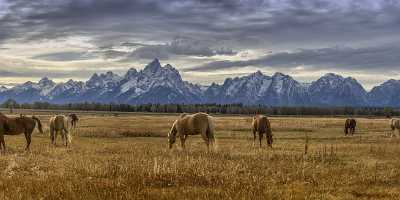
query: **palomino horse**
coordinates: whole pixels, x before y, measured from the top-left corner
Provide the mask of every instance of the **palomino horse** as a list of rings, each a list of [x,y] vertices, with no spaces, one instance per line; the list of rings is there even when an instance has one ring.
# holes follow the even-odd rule
[[[395,131],[397,130],[400,136],[400,119],[392,119],[390,120],[390,124],[392,131],[392,135],[391,135],[392,137],[395,136]]]
[[[353,135],[354,135],[356,126],[357,124],[356,120],[352,118],[350,118],[346,120],[345,125],[344,131],[345,135],[349,134],[349,132],[350,130],[350,134]]]
[[[200,134],[205,142],[209,150],[209,144],[213,145],[215,140],[214,137],[214,125],[212,117],[205,113],[197,113],[190,115],[186,114],[182,114],[173,124],[172,128],[168,134],[169,148],[171,149],[176,140],[177,135],[180,139],[182,148],[185,149],[185,142],[189,134],[190,135],[196,135]]]
[[[50,137],[52,144],[56,145],[56,141],[58,132],[60,132],[62,138],[63,144],[65,141],[65,146],[69,146],[67,145],[70,144],[72,139],[70,135],[68,130],[69,122],[69,117],[67,117],[63,115],[56,115],[51,118],[49,123],[50,125]]]
[[[21,115],[20,117],[10,118],[0,113],[0,148],[6,149],[5,144],[4,135],[18,135],[24,133],[26,141],[26,150],[29,150],[31,142],[31,137],[37,122],[39,132],[43,134],[42,125],[40,121],[37,117],[33,116],[30,118],[31,117],[26,117]]]
[[[266,138],[268,146],[272,148],[273,138],[271,126],[271,125],[267,117],[263,115],[255,115],[257,116],[253,117],[252,127],[253,137],[254,135],[253,143],[255,143],[256,137],[256,133],[258,132],[259,138],[260,148],[261,146],[261,145],[263,134],[266,134]]]

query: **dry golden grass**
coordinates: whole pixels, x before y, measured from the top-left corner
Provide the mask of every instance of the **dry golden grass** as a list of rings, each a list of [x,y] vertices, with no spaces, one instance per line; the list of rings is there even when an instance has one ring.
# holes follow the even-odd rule
[[[59,140],[57,148],[52,146],[48,136],[35,133],[30,153],[24,151],[25,139],[21,136],[6,136],[7,151],[0,155],[0,199],[356,199],[400,199],[400,138],[389,138],[386,134],[390,132],[387,119],[358,119],[358,128],[354,137],[344,136],[343,131],[344,118],[271,118],[274,134],[274,149],[253,147],[250,130],[251,116],[215,116],[216,124],[217,150],[208,153],[200,137],[194,136],[188,138],[186,151],[180,150],[179,141],[172,151],[167,149],[167,141],[165,137],[177,115],[122,115],[118,116],[93,114],[81,116],[79,134],[74,135],[72,147],[64,148]],[[46,127],[50,115],[43,112],[40,116]],[[308,154],[304,155],[306,133],[308,137]]]

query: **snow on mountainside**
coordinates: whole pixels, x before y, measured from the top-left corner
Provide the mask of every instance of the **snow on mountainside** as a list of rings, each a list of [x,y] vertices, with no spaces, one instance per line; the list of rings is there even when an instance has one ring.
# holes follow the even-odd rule
[[[200,86],[183,81],[178,71],[167,63],[163,68],[157,59],[156,59],[148,64],[143,70],[139,72],[134,69],[130,69],[125,76],[125,79],[121,81],[117,96],[118,102],[135,103],[146,103],[150,102],[157,103],[201,103],[201,91]]]
[[[0,86],[0,92],[4,92],[4,91],[8,90],[8,88],[4,86]]]
[[[400,107],[400,80],[394,80],[392,79],[380,85],[375,87],[369,92],[368,96],[369,104],[372,106],[393,106]]]
[[[214,84],[209,87],[205,92],[205,101],[215,103],[233,103],[256,104],[279,105],[305,105],[307,97],[306,88],[289,76],[279,73],[274,74],[272,77],[266,76],[259,71],[250,75],[238,78],[239,77],[233,79],[229,78],[221,86]]]
[[[178,71],[170,65],[162,66],[156,58],[142,70],[130,69],[125,74],[121,76],[110,71],[102,74],[94,74],[85,82],[70,80],[64,83],[55,83],[46,77],[42,78],[38,83],[29,82],[10,88],[0,87],[0,102],[11,98],[21,103],[40,101],[47,101],[53,103],[64,103],[87,102],[140,104],[147,103],[183,103],[187,104],[198,103],[212,103],[227,104],[231,103],[258,104],[280,106],[400,106],[400,81],[390,80],[372,89],[369,93],[354,79],[350,77],[346,78],[332,73],[328,73],[312,83],[305,84],[298,82],[288,75],[277,73],[271,76],[265,75],[259,71],[243,77],[227,78],[222,85],[214,83],[207,87],[183,81]]]
[[[367,98],[367,93],[363,87],[353,78],[349,77],[345,78],[339,75],[331,73],[328,73],[316,81],[311,84],[309,88],[309,92],[311,100],[311,105],[328,106],[364,106],[368,105]]]

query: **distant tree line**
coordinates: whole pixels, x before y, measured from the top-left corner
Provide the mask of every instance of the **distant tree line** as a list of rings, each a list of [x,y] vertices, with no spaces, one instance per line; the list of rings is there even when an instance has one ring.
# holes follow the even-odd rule
[[[261,105],[226,104],[143,104],[139,105],[119,104],[112,103],[108,104],[89,102],[78,103],[58,104],[52,104],[47,102],[21,103],[21,104],[12,99],[9,99],[0,105],[3,108],[8,108],[12,112],[13,109],[30,109],[53,110],[68,110],[91,111],[127,112],[139,112],[162,113],[188,113],[201,112],[223,114],[253,114],[260,113],[270,115],[328,115],[332,116],[337,115],[352,115],[375,116],[400,116],[400,109],[387,107],[384,108],[380,107],[276,107]]]

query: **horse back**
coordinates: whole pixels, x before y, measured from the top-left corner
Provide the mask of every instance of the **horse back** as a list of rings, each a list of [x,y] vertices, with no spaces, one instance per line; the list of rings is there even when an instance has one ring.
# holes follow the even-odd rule
[[[260,133],[266,133],[269,127],[268,128],[269,124],[269,121],[267,117],[263,115],[256,115],[258,116],[254,117],[253,122],[253,128]]]
[[[61,130],[68,127],[65,125],[68,124],[67,120],[64,116],[60,115],[57,115],[53,117],[50,120],[50,126],[54,129],[58,131],[59,130]]]
[[[345,128],[355,128],[357,123],[355,119],[351,118],[350,119],[346,119],[345,126]]]
[[[16,118],[8,118],[7,123],[7,129],[5,133],[5,135],[16,135],[26,132],[24,131],[29,131],[34,129],[35,127],[35,123],[31,118],[25,117],[18,117]]]
[[[204,113],[198,113],[191,115],[187,115],[183,117],[178,120],[178,129],[186,134],[200,134],[206,131],[208,127],[209,123],[209,115]]]

